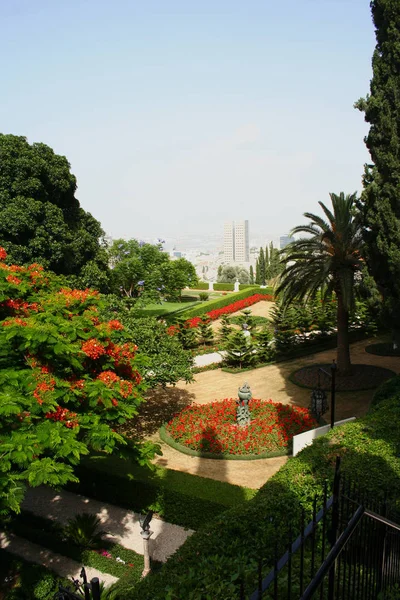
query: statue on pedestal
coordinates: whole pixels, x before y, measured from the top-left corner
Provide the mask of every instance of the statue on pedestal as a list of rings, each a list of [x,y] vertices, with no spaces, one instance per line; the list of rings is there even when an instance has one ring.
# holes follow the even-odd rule
[[[249,403],[252,397],[252,394],[249,386],[246,381],[243,386],[239,388],[238,393],[238,400],[236,400],[237,406],[236,416],[237,424],[242,427],[247,426],[250,422],[251,418],[250,416]]]

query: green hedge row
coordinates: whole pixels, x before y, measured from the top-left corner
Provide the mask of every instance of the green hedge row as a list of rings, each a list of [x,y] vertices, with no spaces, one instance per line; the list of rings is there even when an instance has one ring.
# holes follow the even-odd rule
[[[193,529],[197,529],[207,521],[235,505],[239,505],[253,497],[255,492],[249,489],[223,482],[167,469],[157,469],[153,472],[113,456],[94,456],[83,461],[76,471],[80,480],[79,484],[69,484],[68,489],[72,491],[143,513],[151,509],[169,522]]]
[[[234,283],[214,283],[212,288],[216,291],[234,291]],[[209,282],[201,282],[195,286],[190,288],[194,290],[209,290]],[[257,284],[239,284],[239,290],[241,291],[249,288],[258,289],[261,287]]]
[[[375,396],[374,405],[366,417],[334,429],[292,458],[261,489],[252,501],[224,513],[198,531],[171,557],[158,574],[150,575],[136,586],[126,578],[122,578],[114,587],[119,600],[177,600],[182,598],[223,600],[239,598],[240,577],[244,583],[244,596],[248,597],[257,587],[257,561],[263,556],[264,562],[263,577],[273,565],[275,543],[280,554],[286,549],[288,531],[299,532],[301,506],[306,510],[308,520],[311,516],[313,498],[317,494],[322,498],[324,482],[332,483],[336,456],[342,456],[342,472],[357,483],[363,493],[373,501],[383,499],[386,492],[390,491],[391,497],[398,505],[400,496],[400,463],[399,450],[400,428],[400,375],[378,390]]]
[[[264,295],[273,295],[273,288],[267,288],[254,290],[253,286],[242,291],[205,302],[198,305],[185,311],[180,312],[179,317],[189,318],[202,315],[212,310],[227,306],[235,302],[246,298],[256,293]]]

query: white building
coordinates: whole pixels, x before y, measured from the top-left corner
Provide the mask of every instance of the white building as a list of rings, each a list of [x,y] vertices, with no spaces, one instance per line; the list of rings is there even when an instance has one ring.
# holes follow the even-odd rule
[[[233,222],[232,221],[224,223],[224,261],[227,263],[247,263],[250,261],[249,244],[249,224],[248,220]]]

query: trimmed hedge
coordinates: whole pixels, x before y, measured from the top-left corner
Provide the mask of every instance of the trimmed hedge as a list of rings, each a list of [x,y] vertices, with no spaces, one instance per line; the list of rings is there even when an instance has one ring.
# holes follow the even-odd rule
[[[248,597],[257,587],[257,562],[261,556],[264,561],[263,577],[273,565],[275,541],[279,555],[286,549],[288,531],[298,532],[300,527],[300,515],[302,506],[307,513],[307,519],[311,519],[313,498],[317,494],[322,498],[324,482],[332,483],[336,456],[342,456],[342,472],[360,485],[360,491],[373,501],[382,500],[388,491],[391,499],[399,505],[400,489],[400,463],[399,450],[400,428],[400,376],[386,383],[376,393],[373,407],[365,418],[337,427],[292,458],[262,487],[256,497],[250,502],[226,512],[197,532],[172,556],[158,574],[150,575],[136,586],[126,576],[113,586],[119,600],[177,600],[182,598],[223,600],[240,597],[239,591],[240,579],[243,578],[244,596]]]
[[[212,310],[221,308],[229,305],[239,300],[242,300],[254,294],[254,288],[251,287],[244,290],[224,297],[211,300],[207,302],[204,302],[199,305],[184,311],[180,312],[179,316],[186,319],[197,316],[200,316]],[[272,288],[266,288],[256,291],[263,295],[271,295],[273,292]],[[170,316],[175,316],[175,312],[174,315],[167,315]]]
[[[114,504],[142,513],[153,510],[166,521],[196,530],[209,520],[233,506],[242,504],[254,496],[255,491],[235,485],[167,469],[157,469],[153,472],[113,456],[93,456],[84,460],[75,470],[81,482],[69,484],[66,488],[71,491]]]

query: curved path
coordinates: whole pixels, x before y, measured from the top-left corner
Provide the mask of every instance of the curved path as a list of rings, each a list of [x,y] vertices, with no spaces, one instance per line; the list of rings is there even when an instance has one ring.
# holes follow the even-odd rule
[[[148,401],[145,406],[146,414],[140,417],[143,436],[159,442],[158,427],[191,402],[204,403],[228,397],[236,397],[238,387],[248,380],[254,397],[308,407],[310,400],[310,390],[293,384],[287,377],[297,368],[316,363],[330,363],[336,357],[336,349],[326,351],[282,363],[274,364],[242,373],[232,374],[216,370],[208,371],[196,375],[196,381],[191,384],[179,383],[174,387],[169,387],[165,390],[155,390],[148,395]],[[160,466],[256,489],[262,486],[286,461],[287,457],[246,461],[224,461],[201,458],[184,455],[161,442],[163,456],[157,458],[154,462]],[[336,420],[354,416],[363,417],[367,411],[375,390],[353,392],[336,392]],[[352,362],[381,366],[399,373],[400,369],[400,357],[383,357],[367,353],[364,346],[376,342],[377,338],[351,344]],[[329,411],[324,417],[329,423],[330,415]]]

